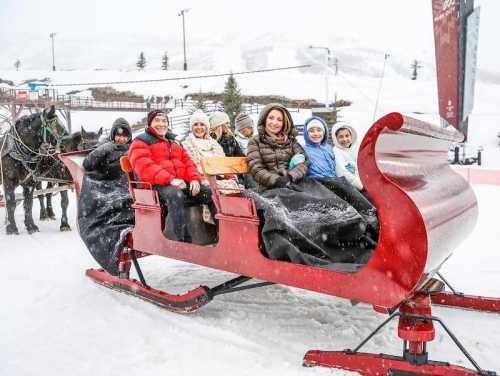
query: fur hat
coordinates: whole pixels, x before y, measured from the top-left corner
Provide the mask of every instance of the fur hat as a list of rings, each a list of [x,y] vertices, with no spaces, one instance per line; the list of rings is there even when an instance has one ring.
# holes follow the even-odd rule
[[[252,118],[246,113],[242,112],[243,113],[238,114],[235,119],[235,127],[237,131],[240,131],[245,128],[252,128],[252,130],[254,126],[254,122]]]
[[[189,120],[190,126],[191,129],[195,123],[201,123],[205,125],[208,129],[210,126],[210,122],[208,117],[201,109],[197,109],[197,110],[193,112]]]
[[[229,125],[230,121],[229,116],[224,112],[214,112],[210,117],[210,129],[213,129],[223,124],[228,123]]]

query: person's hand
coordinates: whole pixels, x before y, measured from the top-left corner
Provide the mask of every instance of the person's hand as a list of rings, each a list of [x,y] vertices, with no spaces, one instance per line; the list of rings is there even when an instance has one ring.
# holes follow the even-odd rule
[[[190,191],[192,196],[195,196],[199,194],[200,190],[201,187],[199,182],[195,180],[193,180],[190,184]]]
[[[170,184],[180,190],[185,189],[187,187],[185,181],[181,179],[174,178],[171,182]]]
[[[287,186],[290,182],[291,180],[289,175],[283,175],[285,176],[280,176],[277,180],[275,186],[275,188],[283,188]]]

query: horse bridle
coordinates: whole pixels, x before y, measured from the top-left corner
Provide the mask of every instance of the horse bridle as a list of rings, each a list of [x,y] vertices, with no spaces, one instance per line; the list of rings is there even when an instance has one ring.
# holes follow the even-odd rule
[[[46,119],[44,115],[44,110],[40,114],[40,119],[42,124],[42,128],[41,130],[42,134],[42,138],[43,144],[50,145],[50,143],[48,140],[48,136],[51,135],[55,138],[56,142],[55,150],[59,150],[62,141],[71,137],[72,136],[68,134],[64,135],[60,135],[57,128],[58,120],[56,115],[50,119]]]

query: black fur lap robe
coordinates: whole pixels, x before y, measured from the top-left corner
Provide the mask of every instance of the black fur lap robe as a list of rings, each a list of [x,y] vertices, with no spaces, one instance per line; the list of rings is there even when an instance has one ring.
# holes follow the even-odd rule
[[[264,248],[263,253],[271,259],[310,265],[326,265],[334,263],[351,264],[358,264],[365,263],[373,251],[373,246],[367,246],[362,239],[366,232],[367,223],[361,214],[349,204],[319,182],[310,180],[297,184],[293,184],[286,188],[280,188],[268,190],[262,193],[248,192],[248,196],[252,197],[255,201],[259,216],[264,223],[261,229],[261,237]]]
[[[86,171],[83,179],[78,208],[78,222],[80,235],[89,251],[102,268],[113,275],[118,275],[118,261],[126,239],[126,235],[131,231],[134,225],[134,213],[131,207],[132,201],[128,186],[127,176],[120,170],[119,159],[122,155],[126,155],[129,145],[120,145],[108,143],[99,147],[102,148],[110,148],[105,153],[99,152],[99,148],[93,152],[86,158],[92,158],[92,153],[96,153],[105,163],[92,171]]]

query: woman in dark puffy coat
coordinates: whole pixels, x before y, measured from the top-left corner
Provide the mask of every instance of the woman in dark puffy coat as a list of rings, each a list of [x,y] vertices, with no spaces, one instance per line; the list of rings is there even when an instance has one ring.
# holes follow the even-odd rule
[[[120,158],[127,154],[131,142],[132,136],[130,125],[124,118],[119,118],[114,121],[110,132],[109,141],[99,146],[89,154],[87,156],[83,162],[83,166],[86,172],[91,172],[103,178],[115,179],[123,175],[120,165]]]
[[[262,192],[269,189],[276,188],[284,188],[290,183],[298,183],[305,177],[309,163],[305,157],[305,151],[295,138],[293,121],[289,112],[283,105],[277,103],[273,103],[268,105],[261,111],[257,125],[258,129],[258,135],[251,139],[248,144],[247,154],[250,170],[257,184],[258,191]]]

